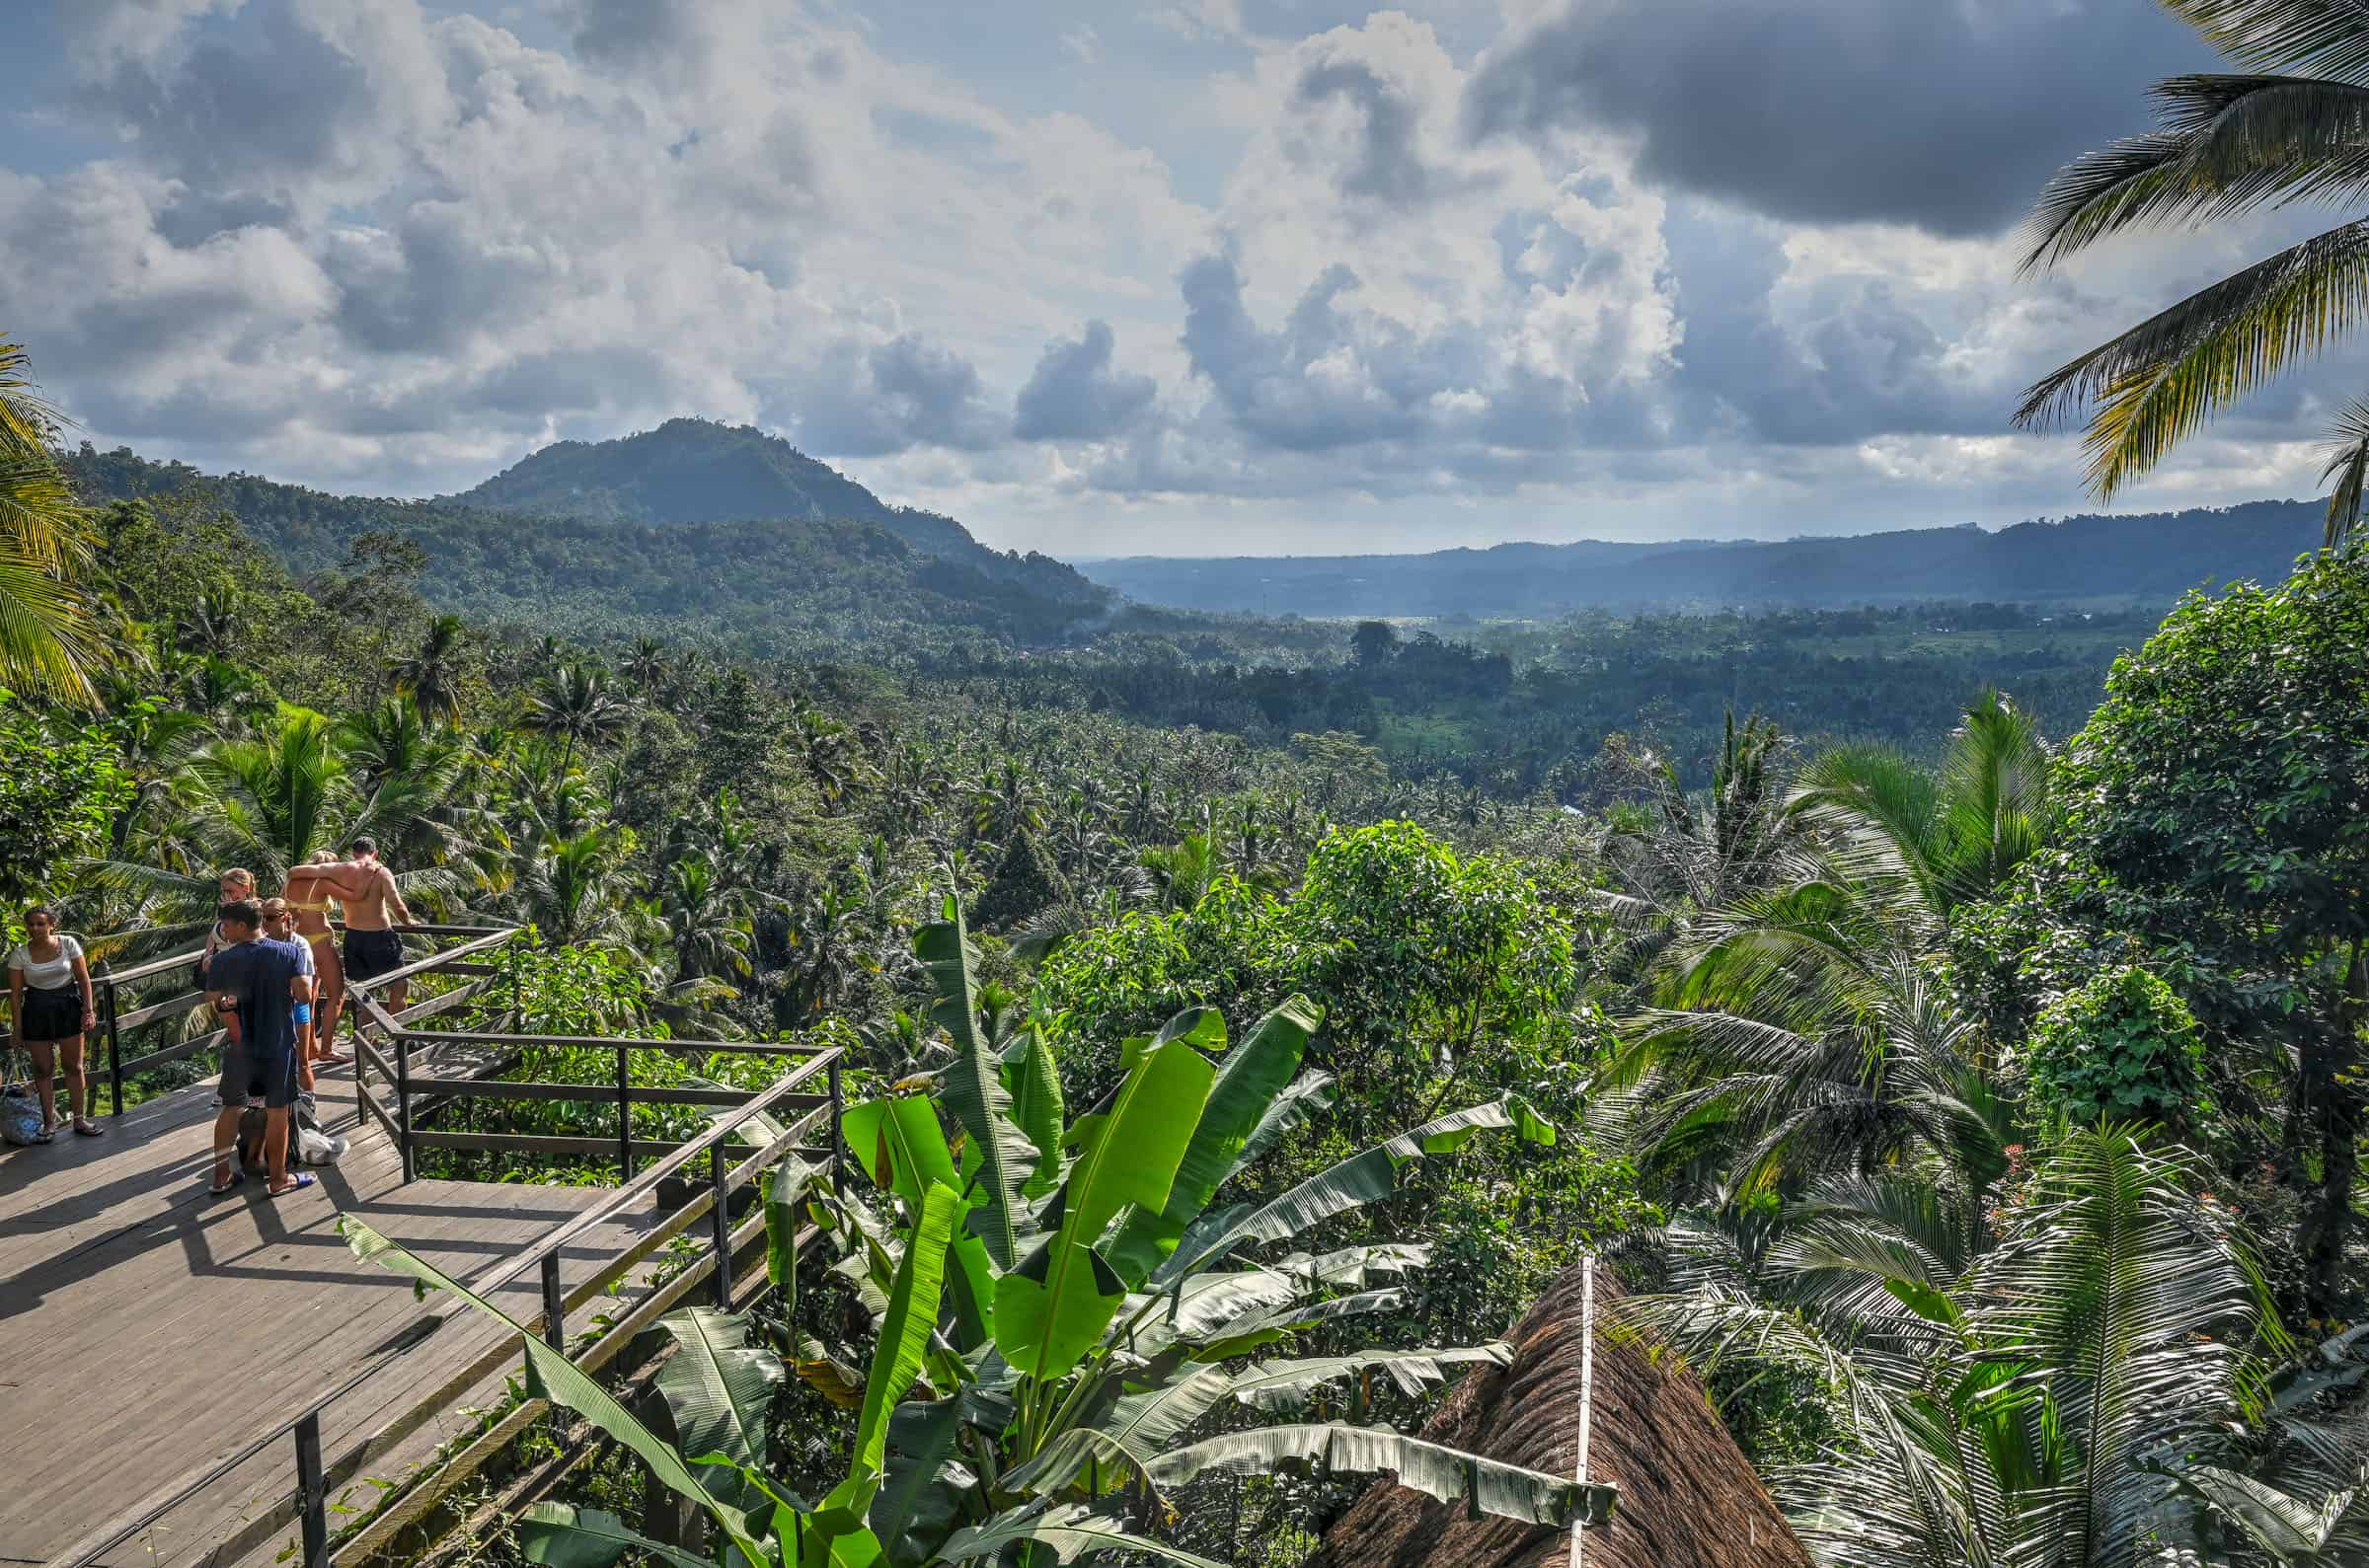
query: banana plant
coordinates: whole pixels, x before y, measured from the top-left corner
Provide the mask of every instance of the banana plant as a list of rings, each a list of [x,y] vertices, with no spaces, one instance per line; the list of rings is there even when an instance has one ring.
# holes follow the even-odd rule
[[[1084,1114],[1069,1115],[1052,1050],[1039,1028],[1024,1027],[997,1051],[979,1027],[973,952],[954,902],[916,943],[941,993],[935,1015],[956,1047],[933,1093],[894,1093],[850,1107],[842,1130],[878,1200],[833,1195],[809,1173],[776,1182],[766,1216],[778,1233],[812,1216],[849,1248],[841,1266],[877,1310],[893,1299],[894,1272],[916,1245],[933,1245],[914,1223],[935,1192],[956,1193],[962,1216],[945,1246],[946,1300],[912,1393],[892,1417],[882,1481],[870,1500],[867,1542],[890,1568],[919,1568],[1032,1527],[1051,1531],[1011,1561],[1064,1560],[1094,1533],[1079,1521],[1155,1517],[1161,1495],[1203,1475],[1393,1470],[1403,1484],[1475,1510],[1551,1526],[1609,1511],[1612,1493],[1348,1422],[1244,1426],[1257,1416],[1292,1417],[1335,1388],[1357,1415],[1377,1380],[1411,1392],[1438,1382],[1458,1366],[1506,1361],[1504,1345],[1297,1359],[1277,1353],[1304,1328],[1405,1306],[1401,1277],[1424,1264],[1425,1248],[1394,1243],[1316,1252],[1297,1243],[1324,1221],[1395,1194],[1407,1167],[1497,1130],[1548,1143],[1555,1130],[1516,1098],[1457,1110],[1356,1155],[1261,1205],[1220,1203],[1224,1188],[1325,1101],[1325,1076],[1300,1071],[1319,1014],[1303,997],[1284,1002],[1233,1045],[1216,1009],[1187,1008],[1155,1035],[1122,1044],[1120,1083]],[[1238,1429],[1190,1439],[1221,1420]]]
[[[540,1366],[558,1355],[518,1330],[550,1395],[596,1420],[669,1485],[689,1469],[727,1568],[742,1561],[808,1568],[919,1568],[980,1560],[1028,1568],[1111,1549],[1179,1565],[1206,1561],[1144,1533],[1171,1491],[1207,1476],[1394,1472],[1401,1484],[1468,1509],[1549,1528],[1609,1516],[1613,1492],[1360,1424],[1375,1383],[1419,1392],[1463,1366],[1506,1363],[1503,1344],[1293,1358],[1287,1344],[1300,1331],[1405,1306],[1404,1276],[1425,1263],[1425,1247],[1393,1243],[1316,1250],[1303,1239],[1330,1219],[1395,1194],[1408,1167],[1496,1131],[1550,1143],[1556,1130],[1514,1097],[1463,1108],[1378,1144],[1259,1204],[1219,1202],[1226,1186],[1325,1102],[1326,1078],[1300,1069],[1319,1014],[1303,997],[1287,1000],[1233,1045],[1215,1009],[1186,1009],[1155,1035],[1124,1042],[1120,1083],[1087,1112],[1069,1115],[1050,1045],[1031,1026],[998,1048],[978,1024],[973,951],[952,899],[944,922],[918,934],[955,1058],[930,1083],[849,1107],[840,1132],[874,1188],[845,1194],[794,1159],[774,1172],[765,1209],[777,1281],[796,1264],[788,1239],[810,1219],[843,1250],[838,1264],[877,1320],[847,1479],[811,1506],[761,1473],[762,1453],[727,1445],[662,1469],[646,1437],[610,1425],[627,1414]],[[602,1568],[633,1548],[673,1564],[712,1560],[639,1539],[614,1517],[545,1504],[520,1520],[530,1559]],[[442,1288],[458,1288],[381,1241],[373,1255]],[[678,1431],[728,1437],[716,1397]],[[1345,1402],[1350,1421],[1308,1419],[1317,1401]]]

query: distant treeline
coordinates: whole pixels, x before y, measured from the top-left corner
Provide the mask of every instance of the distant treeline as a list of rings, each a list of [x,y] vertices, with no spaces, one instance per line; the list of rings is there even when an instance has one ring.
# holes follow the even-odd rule
[[[1083,568],[1091,578],[1139,602],[1195,610],[1335,617],[1542,617],[1591,608],[1683,610],[1907,603],[1926,600],[2077,601],[2166,606],[2192,586],[2248,578],[2275,583],[2324,536],[2324,510],[2318,501],[2261,501],[2233,507],[2132,516],[2090,515],[2025,523],[1992,533],[1970,526],[1769,543],[1727,542],[1519,544],[1418,555],[1194,560],[1146,557],[1090,563]]]

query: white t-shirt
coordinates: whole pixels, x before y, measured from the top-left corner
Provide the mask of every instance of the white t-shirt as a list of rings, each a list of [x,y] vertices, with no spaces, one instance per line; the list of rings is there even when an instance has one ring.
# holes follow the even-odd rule
[[[7,968],[24,972],[26,986],[54,990],[73,984],[73,963],[83,956],[83,950],[73,935],[61,933],[57,936],[59,951],[53,960],[43,962],[34,958],[28,945],[20,944],[8,957]]]

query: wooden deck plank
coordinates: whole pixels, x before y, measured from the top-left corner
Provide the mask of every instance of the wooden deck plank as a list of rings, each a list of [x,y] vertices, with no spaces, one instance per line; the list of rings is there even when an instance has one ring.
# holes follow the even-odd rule
[[[134,1109],[103,1138],[14,1152],[0,1163],[0,1401],[71,1413],[71,1437],[53,1422],[0,1422],[0,1559],[46,1560],[102,1532],[106,1517],[136,1514],[373,1365],[380,1367],[324,1412],[324,1443],[334,1467],[497,1347],[504,1333],[454,1303],[415,1300],[408,1280],[356,1262],[334,1228],[338,1213],[349,1211],[462,1278],[480,1276],[605,1196],[605,1190],[424,1180],[404,1186],[392,1145],[358,1120],[348,1077],[323,1078],[322,1118],[352,1137],[352,1150],[314,1189],[273,1201],[252,1180],[233,1197],[213,1201],[201,1189],[211,1087],[200,1084]],[[228,1561],[257,1549],[268,1561],[285,1531],[221,1554],[245,1522],[269,1517],[292,1485],[293,1462],[282,1442],[234,1469],[106,1560],[146,1565]],[[467,1399],[499,1394],[497,1372],[447,1412],[374,1452],[361,1473],[392,1478],[471,1424]],[[597,1229],[565,1253],[572,1283],[618,1253],[654,1216],[637,1214]],[[505,1289],[502,1304],[522,1318],[540,1309],[532,1278]],[[389,1350],[430,1317],[450,1322],[400,1356]],[[103,1455],[107,1483],[98,1486],[91,1462]]]

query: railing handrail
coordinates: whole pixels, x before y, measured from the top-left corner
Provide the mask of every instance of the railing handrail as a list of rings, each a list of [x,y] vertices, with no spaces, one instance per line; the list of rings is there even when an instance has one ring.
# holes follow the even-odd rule
[[[408,1039],[432,1044],[504,1044],[613,1049],[620,1045],[679,1053],[732,1053],[750,1055],[818,1055],[840,1047],[758,1041],[676,1039],[629,1039],[612,1036],[540,1035],[474,1031],[404,1030]]]
[[[386,928],[395,933],[457,934],[465,932],[482,933],[476,939],[409,963],[377,976],[361,979],[348,976],[344,983],[348,995],[370,995],[376,990],[410,979],[467,955],[498,945],[519,933],[523,927],[513,926],[461,928],[448,932],[435,932],[423,927]]]
[[[94,984],[107,980],[120,985],[146,979],[179,966],[194,963],[204,955],[203,943],[185,952],[153,958],[125,968],[116,968],[111,960],[102,958],[91,963],[91,974]]]
[[[840,1048],[830,1048],[825,1054],[809,1060],[775,1083],[759,1098],[711,1121],[708,1129],[611,1192],[606,1200],[565,1222],[541,1241],[518,1254],[476,1289],[486,1296],[506,1286],[582,1233],[614,1218],[624,1208],[654,1191],[660,1181],[685,1167],[693,1158],[720,1146],[751,1119],[767,1113],[783,1098],[839,1058]],[[836,1144],[837,1130],[835,1124],[831,1136]]]

